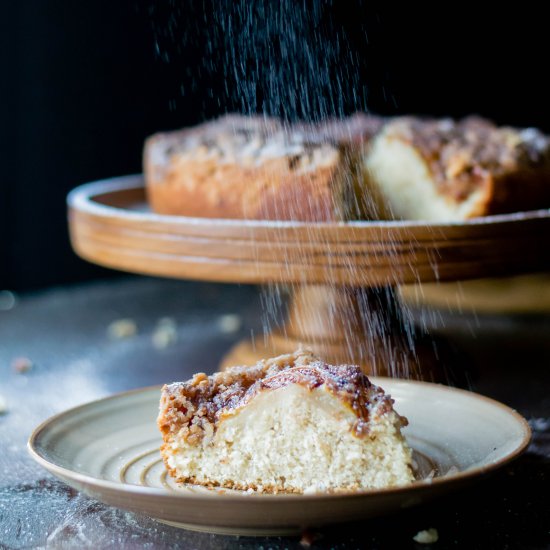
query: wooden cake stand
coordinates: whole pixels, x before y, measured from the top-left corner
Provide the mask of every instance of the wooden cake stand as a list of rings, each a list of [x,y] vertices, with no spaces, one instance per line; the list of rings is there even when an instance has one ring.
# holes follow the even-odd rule
[[[540,270],[549,267],[550,210],[544,210],[480,218],[461,223],[426,224],[421,222],[393,221],[317,223],[210,219],[156,215],[147,208],[142,176],[128,176],[88,184],[75,189],[68,197],[70,233],[73,247],[80,256],[92,262],[116,269],[143,274],[210,281],[288,285],[291,295],[286,325],[262,342],[244,341],[236,345],[221,364],[252,364],[259,358],[292,351],[301,345],[310,347],[328,361],[359,363],[368,373],[415,378],[434,379],[432,368],[439,360],[431,339],[413,333],[405,311],[396,298],[396,286],[401,284],[474,278]]]

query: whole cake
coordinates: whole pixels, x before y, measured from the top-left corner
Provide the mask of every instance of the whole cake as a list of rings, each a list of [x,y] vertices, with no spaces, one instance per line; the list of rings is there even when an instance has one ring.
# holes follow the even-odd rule
[[[550,207],[550,140],[533,127],[522,130],[496,126],[487,120],[472,116],[461,121],[401,117],[389,120],[369,115],[357,114],[346,119],[329,119],[321,123],[285,125],[273,118],[230,115],[186,130],[156,134],[145,141],[144,168],[148,200],[156,213],[219,218],[315,221],[328,221],[395,218],[432,221],[453,221],[494,214]]]
[[[168,472],[177,480],[206,486],[258,491],[303,493],[321,491],[342,491],[389,487],[408,484],[414,480],[411,464],[411,451],[401,433],[407,421],[393,410],[393,400],[380,388],[372,384],[356,365],[330,366],[306,351],[299,352],[262,361],[253,367],[236,367],[209,376],[198,374],[188,381],[163,386],[158,421],[164,440],[161,453]]]
[[[529,210],[550,206],[550,140],[537,130],[532,128],[522,130],[497,126],[485,119],[470,117],[457,122],[449,119],[432,120],[408,117],[392,120],[375,139],[365,159],[370,176],[370,186],[375,188],[385,204],[384,211],[394,218],[434,221],[453,221],[488,215]]]
[[[284,125],[276,119],[229,115],[187,130],[156,134],[146,141],[144,156],[144,168],[148,201],[157,213],[218,218],[324,221],[361,218],[369,215],[369,201],[363,201],[364,176],[361,160],[366,144],[382,124],[381,119],[358,114],[345,120],[330,120],[317,124]]]

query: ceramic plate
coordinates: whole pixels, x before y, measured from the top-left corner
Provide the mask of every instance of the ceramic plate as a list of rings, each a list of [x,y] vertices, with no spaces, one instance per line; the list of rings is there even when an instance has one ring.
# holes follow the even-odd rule
[[[396,409],[408,418],[410,423],[404,432],[415,453],[418,481],[406,487],[336,494],[290,495],[271,495],[207,489],[189,485],[178,486],[166,475],[158,450],[161,440],[156,424],[160,387],[148,388],[116,395],[75,408],[50,418],[34,431],[29,441],[30,452],[39,463],[68,484],[96,499],[117,507],[145,514],[162,521],[191,529],[234,534],[281,534],[338,522],[358,520],[416,505],[475,480],[507,463],[524,451],[530,440],[530,427],[519,414],[502,404],[474,393],[433,384],[372,377],[373,382],[383,387],[396,401]]]

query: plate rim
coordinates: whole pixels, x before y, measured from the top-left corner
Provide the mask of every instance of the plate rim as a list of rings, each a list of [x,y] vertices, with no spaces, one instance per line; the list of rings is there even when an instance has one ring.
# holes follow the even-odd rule
[[[368,378],[383,388],[386,381],[397,384],[426,386],[447,392],[465,394],[502,410],[515,419],[522,432],[522,440],[513,451],[494,462],[456,473],[426,480],[419,480],[407,485],[375,489],[305,494],[236,493],[192,493],[188,494],[175,492],[171,493],[163,489],[115,482],[80,473],[52,462],[40,454],[36,442],[41,433],[57,421],[78,411],[101,403],[132,395],[154,390],[160,391],[164,384],[157,384],[119,392],[75,406],[50,416],[35,427],[27,442],[27,450],[32,458],[51,473],[66,482],[67,479],[88,487],[98,487],[111,491],[145,495],[168,499],[201,500],[222,499],[227,502],[254,499],[271,501],[291,500],[295,502],[297,498],[308,500],[350,498],[362,498],[372,496],[417,492],[427,488],[470,481],[478,477],[492,473],[512,462],[525,452],[531,441],[532,431],[526,419],[516,410],[497,400],[472,391],[431,382],[372,376]]]

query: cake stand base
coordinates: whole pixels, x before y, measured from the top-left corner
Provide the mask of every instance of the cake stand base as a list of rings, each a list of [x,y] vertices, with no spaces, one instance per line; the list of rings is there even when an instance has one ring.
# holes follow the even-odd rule
[[[281,330],[266,336],[264,343],[242,343],[233,349],[223,364],[250,364],[261,358],[293,351],[301,345],[309,347],[327,361],[335,363],[359,363],[367,373],[455,383],[450,375],[456,373],[460,377],[460,369],[454,369],[454,353],[449,347],[414,328],[411,317],[396,298],[395,286],[423,282],[461,280],[549,269],[550,209],[513,213],[448,223],[427,223],[403,220],[308,223],[281,221],[195,218],[159,215],[150,211],[146,201],[143,178],[138,175],[95,182],[75,189],[68,197],[71,244],[81,257],[106,267],[148,275],[233,283],[293,285],[288,320]]]
[[[443,364],[452,371],[453,355],[447,344],[426,334],[418,334],[406,309],[402,307],[397,297],[396,289],[392,287],[364,288],[318,285],[305,285],[292,288],[287,320],[283,328],[254,341],[244,340],[235,345],[221,362],[220,369],[236,365],[251,365],[264,358],[292,352],[301,347],[309,348],[330,364],[359,364],[366,374],[432,381],[448,381],[449,375]]]

